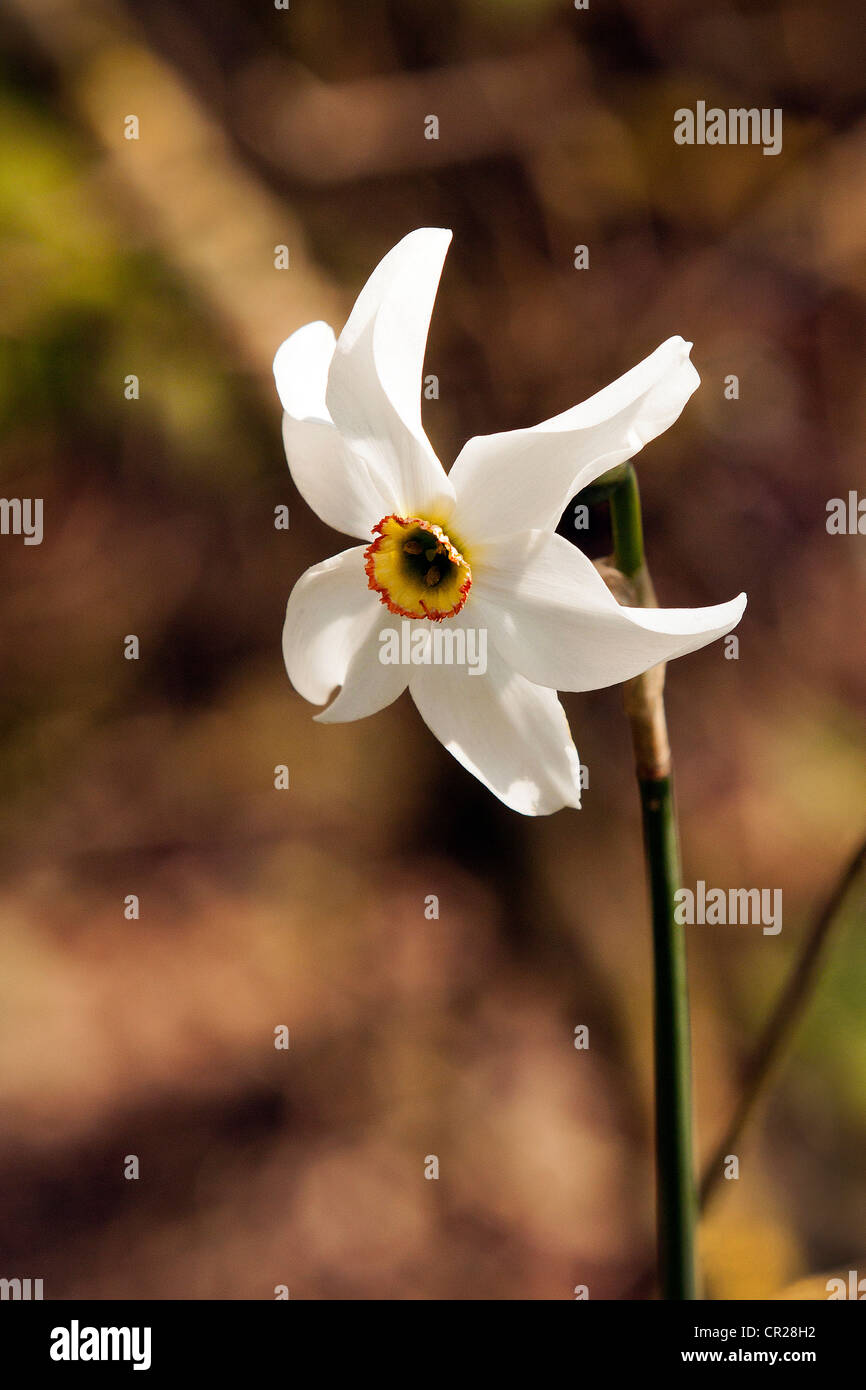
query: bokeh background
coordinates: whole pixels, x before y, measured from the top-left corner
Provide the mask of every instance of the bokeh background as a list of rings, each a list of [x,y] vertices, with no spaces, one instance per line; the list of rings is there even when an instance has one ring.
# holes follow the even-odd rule
[[[691,339],[703,384],[678,425],[640,455],[648,552],[661,603],[710,604],[749,591],[737,662],[718,643],[668,671],[687,883],[783,889],[784,931],[695,926],[690,934],[699,1151],[713,1148],[734,1105],[752,1043],[802,943],[815,905],[864,830],[864,537],[827,535],[826,502],[864,485],[866,290],[866,68],[860,5],[622,0],[578,13],[567,0],[293,1],[288,11],[230,0],[7,0],[2,19],[0,191],[2,491],[45,500],[45,543],[0,537],[0,893],[0,1275],[44,1278],[46,1298],[270,1298],[281,1283],[298,1299],[537,1299],[628,1297],[652,1253],[649,940],[628,734],[617,689],[564,699],[590,783],[583,811],[525,822],[487,795],[428,735],[408,698],[360,725],[320,727],[284,677],[279,642],[285,599],[302,570],[344,544],[305,508],[286,471],[269,363],[280,340],[311,317],[341,324],[373,264],[412,227],[454,228],[426,361],[441,387],[424,420],[446,466],[469,435],[531,424],[584,398],[677,332]],[[847,910],[790,1060],[740,1145],[741,1180],[724,1184],[701,1236],[712,1297],[823,1296],[826,1272],[866,1268],[866,957],[861,894]],[[784,152],[674,144],[673,110],[696,103],[784,108]],[[589,535],[562,529],[598,556],[609,546],[601,511]],[[291,767],[290,791],[273,790],[276,763]],[[573,269],[574,245],[590,246],[590,270]],[[590,1026],[590,1050],[574,1051],[575,1025]],[[125,1155],[140,1157],[140,1180],[123,1179]],[[128,633],[140,636],[140,660],[122,658]],[[129,893],[141,896],[140,921],[122,915]],[[290,1051],[273,1049],[278,1024],[291,1028]],[[279,503],[292,511],[288,533],[272,525]],[[439,1156],[440,1181],[424,1180],[426,1155]],[[123,139],[126,115],[139,116],[140,140]],[[274,269],[275,245],[290,247],[290,269]],[[426,115],[439,116],[440,140],[424,140]],[[739,401],[724,399],[727,374],[739,375]],[[140,400],[123,398],[129,373],[140,377]],[[424,918],[429,893],[440,896],[439,921]]]

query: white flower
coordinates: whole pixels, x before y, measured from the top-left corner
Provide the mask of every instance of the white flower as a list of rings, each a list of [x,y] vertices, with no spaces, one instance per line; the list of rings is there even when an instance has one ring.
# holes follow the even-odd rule
[[[420,407],[422,370],[430,316],[451,232],[427,227],[409,234],[383,259],[361,292],[339,340],[325,323],[313,322],[288,337],[276,354],[273,371],[284,410],[283,435],[291,473],[304,499],[327,524],[363,542],[307,570],[290,595],[282,641],[287,672],[295,688],[309,701],[323,705],[339,685],[339,694],[316,718],[324,722],[356,720],[389,706],[407,686],[427,726],[462,765],[511,808],[532,816],[580,804],[580,765],[556,690],[583,691],[622,682],[661,662],[694,650],[729,632],[741,618],[746,595],[717,606],[694,609],[644,609],[619,606],[588,557],[554,531],[569,500],[601,474],[631,457],[676,420],[699,381],[684,340],[672,337],[624,376],[583,403],[535,427],[470,439],[447,476],[423,431]],[[432,630],[484,632],[487,670],[429,658]],[[405,625],[411,630],[413,657],[409,664],[383,660],[384,635]]]

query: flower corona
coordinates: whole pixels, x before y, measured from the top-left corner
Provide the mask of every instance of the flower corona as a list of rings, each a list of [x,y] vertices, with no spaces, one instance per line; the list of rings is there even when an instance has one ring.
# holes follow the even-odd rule
[[[389,611],[402,617],[440,622],[459,613],[465,604],[472,583],[471,570],[467,561],[438,524],[418,518],[403,518],[393,515],[383,518],[373,529],[376,538],[364,553],[369,587],[376,592]]]

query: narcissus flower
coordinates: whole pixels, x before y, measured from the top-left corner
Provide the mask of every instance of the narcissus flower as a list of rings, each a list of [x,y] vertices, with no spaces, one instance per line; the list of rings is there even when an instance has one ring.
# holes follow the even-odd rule
[[[283,410],[283,434],[290,471],[304,499],[328,525],[363,542],[305,571],[289,597],[282,647],[289,679],[305,699],[322,705],[341,687],[318,721],[356,720],[388,707],[407,687],[427,726],[462,765],[511,808],[532,816],[580,804],[580,764],[556,690],[582,691],[616,684],[728,634],[744,612],[745,594],[723,605],[693,609],[644,609],[620,606],[589,559],[554,531],[569,501],[597,477],[632,456],[676,420],[699,381],[684,340],[672,337],[625,375],[583,403],[532,428],[472,438],[446,475],[425,434],[420,409],[423,361],[430,316],[451,232],[426,228],[410,233],[382,260],[361,293],[338,340],[326,323],[310,323],[286,340],[275,355],[274,372]],[[483,649],[485,662],[461,660],[461,651]]]

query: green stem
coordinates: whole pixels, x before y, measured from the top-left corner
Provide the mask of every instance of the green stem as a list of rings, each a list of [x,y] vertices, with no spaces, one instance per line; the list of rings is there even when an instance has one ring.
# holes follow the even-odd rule
[[[639,779],[645,853],[650,889],[653,942],[657,1220],[659,1281],[663,1299],[688,1301],[697,1297],[694,1249],[697,1211],[692,1145],[690,1034],[684,929],[674,921],[674,894],[681,885],[678,840],[672,781],[670,777]]]
[[[643,531],[639,490],[636,473],[631,463],[624,466],[621,477],[610,496],[610,512],[615,562],[618,569],[629,578],[636,576],[644,567]]]
[[[664,1300],[689,1300],[697,1298],[695,1251],[697,1203],[692,1144],[691,1069],[688,994],[684,933],[674,918],[675,894],[681,885],[678,836],[663,697],[664,667],[657,667],[625,685],[625,705],[631,725],[642,813],[644,850],[650,894],[653,944],[656,1180],[659,1283]],[[640,495],[635,471],[629,463],[600,481],[613,485],[609,495],[615,566],[630,582],[635,602],[651,607],[655,600],[644,557]]]

